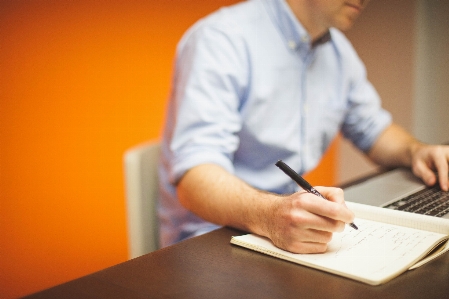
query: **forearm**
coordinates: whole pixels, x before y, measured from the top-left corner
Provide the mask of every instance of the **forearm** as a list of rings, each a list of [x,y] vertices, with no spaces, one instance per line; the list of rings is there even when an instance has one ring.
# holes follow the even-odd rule
[[[374,162],[382,166],[388,167],[403,166],[410,167],[412,164],[412,160],[413,154],[422,144],[398,125],[392,124],[385,130],[374,144],[368,153],[368,157]]]
[[[255,189],[236,177],[232,175],[219,166],[211,164],[205,164],[193,168],[184,175],[177,186],[177,194],[182,205],[200,217],[210,222],[226,226],[230,226],[262,235],[267,235],[262,219],[269,218],[265,214],[273,210],[272,206],[281,197],[276,195]]]
[[[182,205],[205,220],[218,224],[238,228],[270,238],[276,246],[297,253],[324,252],[333,232],[344,230],[344,223],[349,223],[353,221],[354,215],[344,204],[342,189],[335,188],[317,187],[328,200],[324,199],[303,191],[286,196],[277,195],[255,189],[217,165],[205,164],[193,168],[184,175],[177,186],[178,197]]]

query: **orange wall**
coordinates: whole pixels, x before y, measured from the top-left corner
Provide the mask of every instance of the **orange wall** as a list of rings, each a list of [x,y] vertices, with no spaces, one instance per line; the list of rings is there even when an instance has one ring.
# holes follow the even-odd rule
[[[234,0],[204,1],[200,0],[82,1],[0,1],[0,298],[11,298],[37,291],[87,274],[127,260],[125,210],[122,165],[122,154],[128,148],[140,142],[159,137],[169,85],[175,45],[183,33],[195,20],[220,6],[238,1]],[[314,183],[331,185],[334,181],[333,150],[326,160],[324,177],[311,177]]]

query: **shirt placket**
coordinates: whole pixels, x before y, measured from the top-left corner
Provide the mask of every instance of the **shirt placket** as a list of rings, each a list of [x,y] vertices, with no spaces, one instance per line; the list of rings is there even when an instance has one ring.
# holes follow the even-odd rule
[[[308,128],[308,118],[310,114],[310,100],[308,95],[310,87],[308,83],[308,70],[310,65],[313,61],[315,55],[315,51],[307,44],[303,44],[303,48],[301,50],[299,54],[301,58],[302,62],[301,79],[301,91],[300,108],[301,114],[300,129],[300,138],[301,142],[300,149],[301,165],[300,174],[306,172],[308,168],[308,161],[310,158],[310,150],[307,144],[307,138],[308,134],[313,133],[313,128]]]

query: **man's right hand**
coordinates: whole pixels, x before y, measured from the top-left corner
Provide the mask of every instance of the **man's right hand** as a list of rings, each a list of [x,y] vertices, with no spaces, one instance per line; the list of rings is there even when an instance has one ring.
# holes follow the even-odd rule
[[[276,246],[285,250],[296,253],[317,253],[326,251],[328,242],[331,241],[333,233],[343,231],[346,223],[351,223],[354,218],[354,214],[348,209],[344,203],[343,191],[339,188],[325,187],[315,187],[327,200],[312,194],[301,191],[285,197],[281,197],[276,202],[275,207],[267,218],[266,226],[264,228],[267,237],[271,239]]]

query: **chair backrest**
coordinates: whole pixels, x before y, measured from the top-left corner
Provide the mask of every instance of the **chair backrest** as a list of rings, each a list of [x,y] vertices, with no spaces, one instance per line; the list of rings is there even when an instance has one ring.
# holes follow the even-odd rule
[[[159,158],[160,146],[158,142],[146,142],[138,145],[127,150],[124,154],[125,187],[126,199],[129,258],[134,258],[146,254],[159,248],[159,242],[157,210],[158,184],[158,175],[157,166]]]

